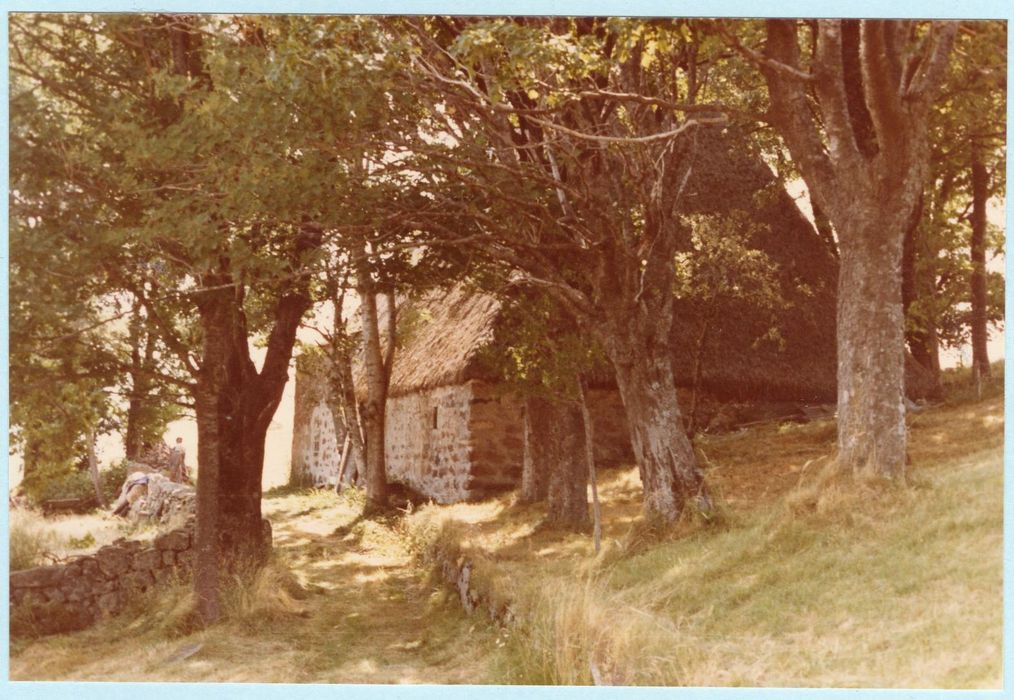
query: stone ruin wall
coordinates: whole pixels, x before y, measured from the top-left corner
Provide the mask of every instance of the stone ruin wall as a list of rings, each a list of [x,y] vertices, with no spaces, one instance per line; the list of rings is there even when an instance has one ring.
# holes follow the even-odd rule
[[[332,487],[336,485],[345,434],[337,402],[325,378],[324,358],[301,356],[297,360],[292,448],[291,453],[290,482],[305,486]],[[362,471],[363,466],[355,451],[350,449],[344,480],[348,481],[351,475]]]
[[[120,540],[97,550],[94,554],[77,557],[66,563],[10,572],[10,616],[12,637],[24,634],[46,634],[83,629],[103,617],[115,614],[123,610],[132,598],[159,584],[172,580],[186,580],[191,577],[195,554],[193,533],[195,524],[192,518],[183,527],[160,534],[150,544],[134,540]]]

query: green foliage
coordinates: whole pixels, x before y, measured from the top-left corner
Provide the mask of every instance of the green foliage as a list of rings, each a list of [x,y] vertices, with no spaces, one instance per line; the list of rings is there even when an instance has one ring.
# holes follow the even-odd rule
[[[577,380],[580,375],[611,376],[607,361],[596,341],[585,333],[581,333],[574,323],[553,299],[545,295],[531,293],[504,300],[498,321],[495,341],[480,350],[479,362],[502,378],[508,389],[522,395],[539,395],[551,398],[577,398]]]
[[[956,347],[969,343],[971,312],[969,307],[972,267],[969,257],[970,223],[969,214],[972,200],[971,165],[975,153],[981,159],[989,174],[988,197],[995,202],[1005,195],[1005,166],[1006,152],[1003,127],[1006,110],[1006,28],[1003,22],[970,21],[963,23],[954,49],[941,95],[931,113],[930,125],[932,151],[929,176],[916,236],[915,298],[908,311],[906,322],[911,331],[936,332],[943,346]],[[991,326],[1001,326],[1004,316],[1004,281],[1002,273],[987,270],[987,317]],[[1004,230],[991,224],[987,228],[987,259],[1003,256]]]

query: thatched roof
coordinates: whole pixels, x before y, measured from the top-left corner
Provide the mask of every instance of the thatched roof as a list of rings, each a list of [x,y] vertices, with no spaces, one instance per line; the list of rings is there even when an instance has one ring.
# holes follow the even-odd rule
[[[750,150],[748,140],[729,131],[724,134],[713,132],[703,139],[687,191],[687,202],[694,213],[728,215],[737,210],[745,211],[750,221],[760,226],[750,243],[777,265],[780,289],[786,304],[772,316],[742,301],[721,300],[703,309],[678,302],[672,340],[675,350],[674,369],[683,384],[691,381],[700,333],[708,322],[700,385],[712,395],[739,400],[762,398],[772,400],[834,401],[836,379],[836,292],[838,264],[831,250],[761,158]],[[763,339],[773,325],[782,341]]]
[[[476,292],[462,284],[448,290],[437,289],[416,300],[402,303],[398,311],[398,343],[393,364],[389,395],[396,396],[445,385],[461,383],[474,378],[492,379],[477,360],[477,353],[492,342],[500,302],[492,296]],[[362,362],[357,362],[353,369],[357,395],[365,395],[365,377]],[[381,307],[381,328],[385,327],[386,308]]]
[[[710,324],[702,369],[702,388],[716,397],[741,400],[762,399],[834,402],[836,391],[836,314],[838,259],[763,160],[751,150],[746,139],[730,129],[723,134],[709,133],[688,185],[687,199],[693,211],[703,214],[726,214],[741,209],[761,228],[751,242],[778,265],[782,293],[786,303],[773,318],[739,301],[714,304],[706,312],[677,303],[677,322],[673,326],[674,368],[681,384],[692,377],[697,341],[706,318]],[[908,354],[906,358],[906,383],[908,395],[920,398],[933,392],[932,377]],[[762,339],[774,321],[782,342]]]

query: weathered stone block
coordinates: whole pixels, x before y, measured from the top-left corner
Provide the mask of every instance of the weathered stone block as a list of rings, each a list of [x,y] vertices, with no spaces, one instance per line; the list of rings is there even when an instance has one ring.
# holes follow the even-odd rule
[[[124,576],[123,581],[123,586],[125,590],[134,592],[147,590],[153,583],[154,579],[150,571],[145,570],[143,571],[136,571]]]
[[[167,550],[162,552],[162,563],[163,567],[171,567],[175,565],[176,561],[176,553],[172,550]]]
[[[87,557],[84,557],[78,560],[83,576],[91,578],[96,576],[99,571],[98,564],[95,558],[91,556]]]
[[[71,585],[67,585],[62,589],[66,595],[66,599],[71,602],[81,602],[93,596],[93,588],[85,579],[77,579]]]
[[[187,549],[190,545],[190,535],[186,531],[180,530],[175,530],[157,536],[154,541],[154,546],[160,550],[169,550],[178,551]]]
[[[98,609],[101,614],[108,615],[114,614],[122,608],[123,602],[122,597],[119,592],[110,592],[99,597],[96,603]]]
[[[168,567],[164,567],[155,569],[151,572],[156,583],[161,584],[171,579],[176,575],[176,571],[172,568]]]
[[[51,588],[46,590],[47,601],[54,603],[64,603],[67,599],[63,591],[59,588]]]
[[[121,575],[130,569],[132,557],[130,552],[123,547],[112,545],[100,548],[95,556],[100,570],[106,577],[115,577]]]
[[[161,552],[153,548],[138,551],[133,558],[133,569],[139,571],[144,571],[152,569],[160,565],[161,561]]]
[[[25,570],[12,572],[10,576],[10,582],[11,588],[37,588],[57,586],[63,581],[65,573],[63,566],[44,566]]]

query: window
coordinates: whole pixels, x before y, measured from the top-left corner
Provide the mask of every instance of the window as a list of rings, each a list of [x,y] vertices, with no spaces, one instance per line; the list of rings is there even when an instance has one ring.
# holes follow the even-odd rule
[[[435,429],[438,427],[438,408],[433,406],[432,413],[432,428]]]

